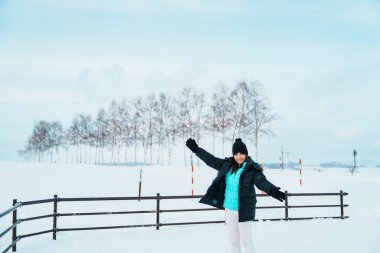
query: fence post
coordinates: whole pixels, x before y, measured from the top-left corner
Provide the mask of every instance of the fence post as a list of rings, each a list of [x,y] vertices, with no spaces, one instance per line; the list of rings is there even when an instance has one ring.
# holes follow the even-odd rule
[[[341,219],[344,219],[344,209],[343,196],[343,192],[344,191],[340,190],[340,203],[341,215]]]
[[[288,191],[285,191],[285,220],[288,220]]]
[[[57,220],[57,203],[58,203],[57,199],[57,195],[54,195],[54,203],[53,218],[53,240],[56,240],[56,236]]]
[[[17,226],[15,226],[12,230],[12,243],[17,240]],[[16,222],[17,224],[17,210],[16,208],[13,212],[13,226]],[[12,247],[12,251],[15,252],[16,252],[16,245],[15,243]],[[17,199],[13,199],[13,205],[14,207],[17,203]]]
[[[159,219],[160,205],[159,207],[160,203],[160,195],[161,194],[157,193],[157,198],[156,213],[156,230],[159,230]]]

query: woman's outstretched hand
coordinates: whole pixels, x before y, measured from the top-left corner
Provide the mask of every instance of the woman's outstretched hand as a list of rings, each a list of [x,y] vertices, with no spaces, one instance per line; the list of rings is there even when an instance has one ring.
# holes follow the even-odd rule
[[[198,146],[195,140],[190,138],[186,141],[186,146],[194,153],[196,153],[197,149],[198,151]]]
[[[282,202],[283,202],[283,199],[284,201],[286,197],[284,192],[283,192],[278,189],[282,189],[279,187],[277,187],[273,189],[273,192],[272,197],[273,197],[278,200]]]

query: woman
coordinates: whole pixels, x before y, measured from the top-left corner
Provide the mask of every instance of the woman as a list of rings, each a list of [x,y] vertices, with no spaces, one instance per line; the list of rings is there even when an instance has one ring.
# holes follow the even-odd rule
[[[233,157],[223,159],[217,158],[198,146],[194,139],[189,138],[186,142],[186,146],[209,166],[217,170],[217,176],[213,181],[206,193],[199,202],[225,210],[225,220],[232,253],[241,253],[240,242],[246,253],[254,253],[252,228],[255,217],[256,202],[257,202],[254,184],[259,189],[276,199],[282,202],[285,198],[285,193],[280,191],[280,187],[277,187],[268,181],[264,175],[261,167],[248,156],[248,151],[246,146],[240,138],[236,139],[232,149]]]

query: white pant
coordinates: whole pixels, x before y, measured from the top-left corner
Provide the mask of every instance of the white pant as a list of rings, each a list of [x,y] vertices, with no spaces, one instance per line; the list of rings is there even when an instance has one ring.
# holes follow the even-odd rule
[[[254,253],[253,236],[253,221],[238,222],[238,211],[228,210],[230,209],[225,209],[225,219],[227,231],[230,243],[231,253],[241,253],[241,249],[240,242],[245,253]]]

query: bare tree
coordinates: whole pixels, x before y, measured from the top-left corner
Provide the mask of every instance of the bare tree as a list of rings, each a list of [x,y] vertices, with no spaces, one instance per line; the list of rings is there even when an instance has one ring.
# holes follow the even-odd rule
[[[194,126],[194,132],[197,142],[199,142],[201,137],[203,133],[204,125],[204,118],[205,98],[205,93],[201,92],[194,91],[193,93],[191,107],[190,107],[194,112],[193,114],[194,116],[188,120],[193,124],[190,124]]]
[[[42,121],[35,122],[34,125],[32,134],[28,139],[27,143],[24,148],[23,150],[19,151],[19,154],[23,156],[26,158],[30,157],[33,155],[38,162],[42,162],[43,160],[45,151],[49,150],[48,135],[49,127],[49,123],[41,120]]]
[[[145,110],[141,97],[136,97],[138,98],[133,99],[132,103],[131,124],[131,132],[134,144],[134,149],[135,165],[137,161],[137,145],[140,140],[141,140],[142,136],[142,127],[144,111]]]
[[[236,137],[241,137],[246,140],[249,125],[249,121],[248,117],[247,112],[251,111],[250,96],[251,96],[250,91],[246,82],[242,81],[237,84],[237,85],[232,91],[230,95],[230,100],[232,104],[231,106],[232,110],[232,116],[231,120],[232,126],[232,131],[231,146],[234,141]]]
[[[177,105],[179,109],[178,114],[179,119],[179,123],[178,127],[182,138],[184,150],[184,155],[185,167],[187,164],[186,153],[185,140],[189,137],[194,137],[198,143],[204,129],[204,122],[203,113],[205,105],[205,94],[202,92],[198,92],[192,88],[184,88],[180,93],[177,100]]]
[[[96,135],[95,140],[96,138],[96,143],[95,148],[96,146],[95,155],[95,163],[100,162],[104,163],[104,149],[106,145],[107,137],[108,135],[109,137],[109,132],[107,128],[108,124],[108,117],[106,112],[104,108],[100,108],[98,111],[96,119],[94,123],[95,127]]]
[[[84,146],[84,162],[86,165],[87,161],[87,147],[89,146],[89,142],[91,137],[91,135],[93,132],[94,127],[92,123],[92,119],[90,114],[79,114],[79,130],[80,142],[79,140],[80,146],[80,163],[82,163],[82,146]]]
[[[157,131],[156,129],[157,135],[158,152],[157,157],[157,164],[161,164],[162,166],[162,148],[161,148],[164,142],[165,135],[164,131],[166,128],[167,123],[169,118],[174,116],[169,114],[169,105],[170,97],[164,93],[160,93],[156,108],[155,109],[155,121],[157,124]]]
[[[24,158],[25,161],[29,161],[34,160],[35,162],[36,155],[34,147],[32,140],[32,136],[31,135],[28,139],[27,143],[24,147],[23,149],[18,151],[18,155]]]
[[[52,143],[50,135],[51,124],[49,122],[45,121],[39,121],[35,126],[33,133],[36,139],[37,148],[39,155],[39,162],[40,162],[45,159],[47,151],[51,150]]]
[[[190,126],[195,126],[190,128],[191,133],[193,128],[194,130],[194,135],[197,142],[200,143],[200,139],[203,134],[205,128],[204,121],[205,96],[204,92],[200,92],[194,91],[192,95],[192,101],[190,108],[192,109],[189,111],[194,111],[193,115],[194,115],[192,119],[191,114],[189,118]],[[199,159],[198,157],[197,161],[198,167],[199,165]]]
[[[96,124],[96,120],[92,119],[90,125],[91,123],[91,129],[89,130],[89,134],[88,138],[87,143],[88,144],[90,149],[89,156],[89,161],[91,164],[92,158],[92,150],[95,149],[94,160],[94,164],[96,164],[97,152],[98,146],[98,132]]]
[[[111,163],[115,164],[116,163],[116,159],[115,152],[120,127],[117,115],[118,106],[115,100],[113,100],[110,105],[110,106],[108,110],[108,119],[110,119],[106,122],[108,123],[107,127],[110,134],[110,141],[111,159]]]
[[[76,159],[76,163],[80,162],[79,161],[79,153],[80,135],[79,116],[80,115],[75,115],[73,119],[72,120],[71,125],[70,125],[66,135],[67,139],[68,140],[70,145],[74,145],[76,149],[75,154]]]
[[[217,135],[217,120],[216,109],[217,111],[216,104],[216,98],[215,100],[216,94],[214,93],[213,92],[212,101],[211,103],[207,108],[204,125],[204,130],[207,132],[212,134],[212,154],[215,155],[215,142]]]
[[[141,139],[144,151],[144,162],[146,165],[146,157],[148,149],[149,147],[150,149],[150,164],[152,164],[152,150],[154,135],[156,127],[156,123],[154,120],[154,113],[156,109],[157,105],[157,102],[153,93],[145,98],[143,108],[142,126],[143,134],[141,135]]]
[[[173,100],[169,100],[167,113],[168,115],[167,119],[168,121],[166,125],[165,126],[165,131],[164,129],[166,139],[166,143],[168,154],[168,163],[170,166],[171,160],[171,154],[176,142],[176,139],[180,132],[178,127],[180,123],[179,112],[179,110],[177,106],[178,102],[176,102],[174,98]]]
[[[268,98],[264,95],[263,88],[262,84],[257,81],[252,81],[249,85],[250,92],[251,96],[251,103],[253,106],[248,113],[248,118],[250,122],[249,129],[252,134],[248,135],[248,139],[254,142],[255,150],[255,155],[257,161],[258,159],[258,148],[259,138],[266,136],[275,136],[271,128],[271,124],[276,120],[276,116],[272,113],[269,106],[269,102]]]
[[[65,137],[65,141],[67,144],[67,149],[66,158],[67,162],[69,160],[68,156],[70,155],[71,157],[70,162],[73,163],[74,163],[74,145],[75,139],[74,141],[71,125],[64,131]]]
[[[129,105],[126,99],[123,99],[120,104],[119,102],[118,109],[118,118],[120,129],[120,139],[121,137],[119,144],[123,143],[125,147],[125,163],[127,163],[128,147],[131,143],[131,118],[129,113],[130,109]],[[121,148],[119,147],[119,152]]]
[[[227,94],[230,93],[225,85],[220,85],[212,95],[212,101],[209,108],[207,119],[207,124],[208,128],[213,134],[213,148],[214,150],[215,136],[219,133],[221,134],[222,144],[222,152],[224,156],[224,150],[226,135],[231,126],[232,119],[232,115],[231,103]]]
[[[128,160],[128,147],[134,143],[134,159],[137,163],[137,147],[141,142],[144,155],[144,162],[147,163],[147,153],[150,147],[150,163],[153,164],[153,148],[157,147],[157,164],[163,164],[163,152],[166,147],[168,154],[168,164],[170,164],[173,147],[177,144],[177,137],[181,137],[185,166],[187,165],[187,149],[185,145],[186,138],[193,137],[199,143],[205,131],[212,133],[213,145],[213,154],[215,150],[215,142],[220,134],[224,152],[225,141],[230,130],[232,143],[237,136],[254,142],[256,159],[258,159],[258,148],[260,137],[273,135],[270,125],[276,118],[270,111],[268,99],[263,94],[261,83],[254,81],[248,84],[244,81],[240,81],[231,91],[221,84],[212,95],[208,108],[205,94],[188,87],[181,90],[180,94],[174,98],[161,92],[157,100],[154,93],[143,99],[140,96],[129,101],[125,99],[118,103],[113,100],[107,110],[100,108],[93,122],[90,114],[78,114],[74,116],[69,127],[65,130],[60,122],[52,122],[40,121],[35,124],[32,135],[28,139],[24,149],[19,151],[19,155],[27,159],[34,159],[40,162],[48,159],[50,154],[50,162],[53,161],[54,149],[59,161],[60,148],[66,149],[66,162],[68,154],[72,153],[72,161],[82,162],[82,148],[84,148],[84,163],[91,162],[91,152],[95,147],[95,163],[104,162],[104,153],[109,154],[111,163],[120,163],[121,152],[125,147],[125,164]],[[89,156],[86,152],[89,147]]]
[[[192,92],[192,88],[183,88],[178,97],[177,102],[177,107],[179,108],[178,115],[179,119],[179,123],[178,127],[182,138],[184,154],[184,158],[185,166],[187,166],[186,151],[187,149],[185,145],[185,140],[189,137],[187,136],[192,136],[191,125],[189,121],[189,115],[191,114],[190,103],[190,97]]]
[[[59,149],[63,144],[64,146],[64,131],[62,123],[58,121],[53,121],[55,122],[48,123],[48,144],[51,151],[50,150],[51,156],[51,164],[53,161],[53,157],[54,149],[57,155],[57,160],[59,160]]]

